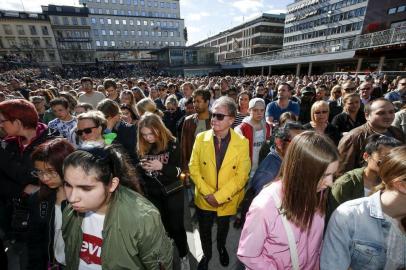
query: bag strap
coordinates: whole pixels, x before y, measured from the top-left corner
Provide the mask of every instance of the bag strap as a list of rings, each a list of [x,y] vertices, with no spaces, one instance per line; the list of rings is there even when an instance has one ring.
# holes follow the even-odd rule
[[[283,209],[281,209],[281,205],[282,205],[281,201],[279,197],[274,190],[271,194],[276,206],[278,209],[281,215],[282,222],[287,236],[290,253],[291,260],[292,264],[292,269],[295,270],[299,270],[299,261],[296,243],[294,235],[291,227],[289,222],[286,217],[283,213]]]

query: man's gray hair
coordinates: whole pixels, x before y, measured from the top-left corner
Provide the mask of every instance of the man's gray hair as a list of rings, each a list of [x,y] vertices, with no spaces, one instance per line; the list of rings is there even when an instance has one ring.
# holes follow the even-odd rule
[[[236,117],[237,113],[237,105],[233,99],[229,97],[223,96],[214,101],[212,108],[222,106],[226,108],[228,112],[228,115],[232,117]]]

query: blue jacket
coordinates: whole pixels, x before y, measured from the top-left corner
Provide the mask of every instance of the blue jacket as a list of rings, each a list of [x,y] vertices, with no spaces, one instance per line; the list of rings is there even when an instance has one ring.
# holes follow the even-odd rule
[[[380,269],[384,269],[386,261],[387,245],[387,237],[391,227],[391,222],[385,219],[385,216],[382,210],[380,198],[381,192],[377,192],[370,196],[345,202],[339,206],[333,214],[329,222],[325,236],[321,255],[320,270],[330,270],[365,269],[369,270]],[[406,241],[406,236],[398,241]],[[404,269],[401,267],[395,269]]]
[[[250,185],[254,190],[256,196],[261,190],[262,190],[263,186],[269,183],[278,175],[279,171],[282,161],[282,159],[277,152],[273,145],[270,149],[270,151],[263,161],[260,163],[252,179],[251,180]]]

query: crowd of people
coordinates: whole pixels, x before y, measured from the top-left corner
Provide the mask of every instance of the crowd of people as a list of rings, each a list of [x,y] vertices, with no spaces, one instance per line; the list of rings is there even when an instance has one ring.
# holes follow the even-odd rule
[[[98,71],[70,69],[51,78],[41,77],[41,70],[29,69],[5,72],[0,79],[0,178],[2,182],[0,194],[0,269],[171,269],[177,259],[181,269],[190,269],[189,250],[184,222],[185,204],[195,208],[203,256],[198,263],[197,270],[208,269],[213,252],[212,243],[215,238],[220,264],[226,268],[231,260],[226,246],[230,223],[242,232],[236,256],[245,269],[406,269],[406,79],[368,76],[362,79],[345,75],[209,77],[180,78],[158,76],[154,71],[142,77],[127,77],[128,70],[119,68],[114,71],[101,67]],[[217,225],[217,235],[212,237],[214,221]]]

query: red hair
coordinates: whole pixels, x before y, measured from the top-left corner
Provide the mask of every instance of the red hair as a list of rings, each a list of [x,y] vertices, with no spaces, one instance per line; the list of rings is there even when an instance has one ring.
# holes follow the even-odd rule
[[[4,101],[0,103],[0,112],[4,117],[7,120],[11,121],[20,120],[23,126],[22,127],[36,129],[38,122],[38,114],[36,110],[34,105],[30,102],[26,100],[22,99],[15,99],[11,100]]]

